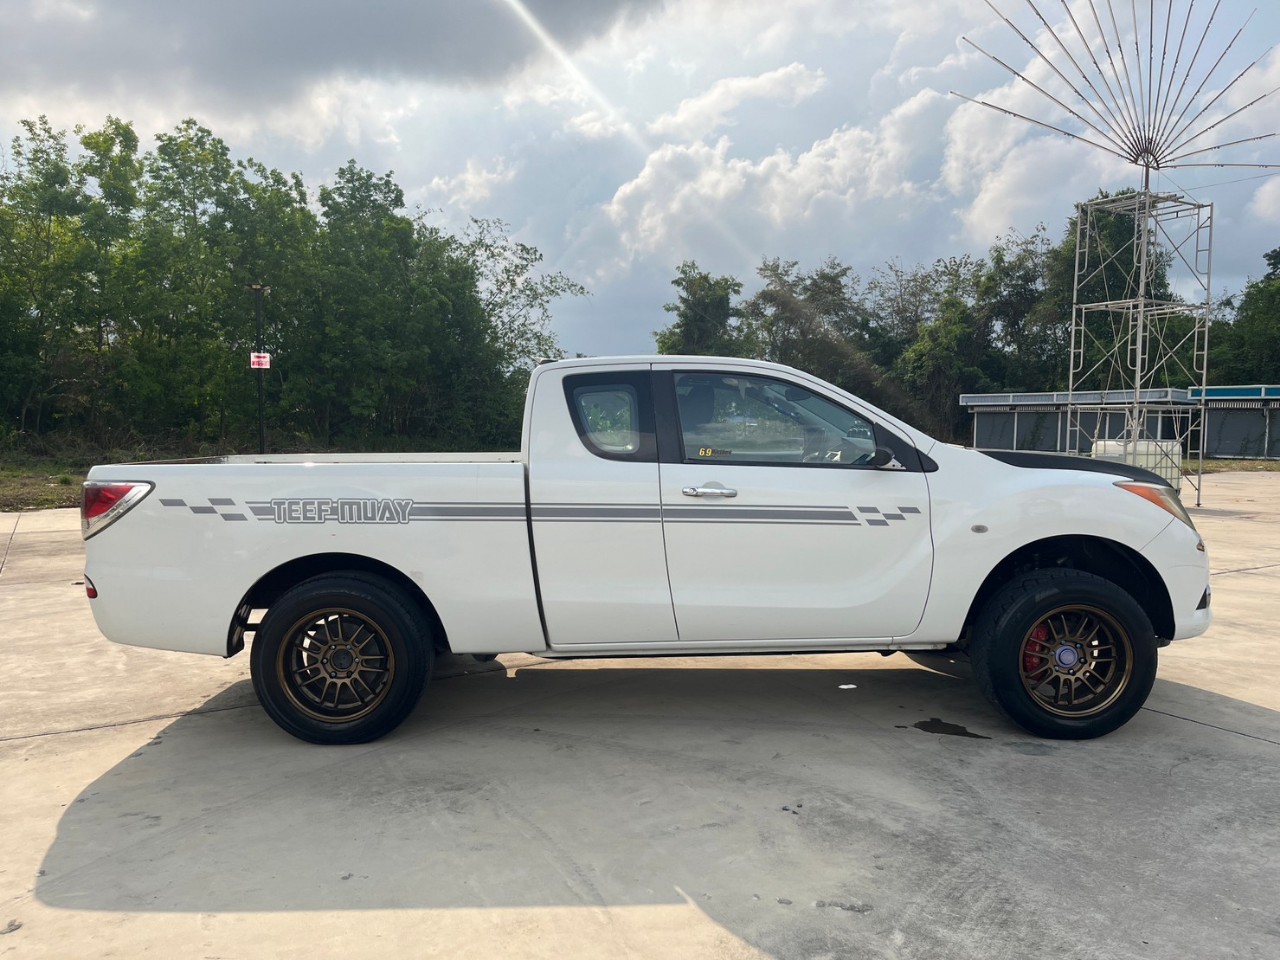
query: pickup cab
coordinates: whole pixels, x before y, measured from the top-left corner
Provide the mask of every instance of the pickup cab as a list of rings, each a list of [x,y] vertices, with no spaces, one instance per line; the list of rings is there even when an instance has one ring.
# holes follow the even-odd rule
[[[787,366],[745,360],[665,356],[568,360],[539,365],[529,381],[521,451],[505,454],[239,456],[179,463],[139,463],[94,467],[85,485],[86,588],[100,632],[119,643],[231,657],[249,644],[253,685],[267,714],[292,735],[315,743],[366,743],[392,730],[415,708],[438,654],[532,653],[550,658],[862,651],[964,651],[981,692],[1010,719],[1035,735],[1082,740],[1111,732],[1137,713],[1153,687],[1159,646],[1203,633],[1212,621],[1206,549],[1172,487],[1155,475],[1122,464],[1047,454],[981,452],[943,444],[841,389]]]

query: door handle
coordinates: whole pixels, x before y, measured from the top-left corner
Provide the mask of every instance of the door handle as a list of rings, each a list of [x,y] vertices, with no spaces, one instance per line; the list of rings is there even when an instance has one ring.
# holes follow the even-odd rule
[[[738,495],[737,490],[721,486],[717,484],[697,487],[692,486],[684,487],[681,492],[686,496],[695,497],[719,497],[732,498]]]

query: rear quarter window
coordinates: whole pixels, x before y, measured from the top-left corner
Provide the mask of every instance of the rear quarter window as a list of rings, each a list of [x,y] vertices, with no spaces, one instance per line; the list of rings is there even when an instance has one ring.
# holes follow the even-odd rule
[[[656,440],[650,374],[647,370],[584,374],[566,377],[564,383],[565,396],[573,424],[583,445],[592,453],[605,459],[650,462],[656,462]]]
[[[573,401],[585,430],[586,440],[601,451],[614,454],[633,454],[639,450],[640,443],[639,418],[639,402],[635,389],[628,385],[578,387],[573,392]]]

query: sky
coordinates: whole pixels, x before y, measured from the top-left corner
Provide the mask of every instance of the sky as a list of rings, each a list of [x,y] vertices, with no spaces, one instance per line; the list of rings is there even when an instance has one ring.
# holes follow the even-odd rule
[[[999,236],[1032,233],[1040,223],[1059,240],[1078,200],[1141,183],[1139,169],[1099,148],[964,101],[953,90],[1101,141],[1085,124],[1124,116],[1124,105],[1101,106],[1101,74],[1130,82],[1133,103],[1144,103],[1145,88],[1183,92],[1189,136],[1220,121],[1186,149],[1280,132],[1280,93],[1246,105],[1280,86],[1280,4],[1265,0],[1189,0],[1115,1],[1116,34],[1128,41],[1130,69],[1143,57],[1143,45],[1133,46],[1132,15],[1144,38],[1154,10],[1156,42],[1146,83],[1140,69],[1110,73],[1091,16],[1111,28],[1105,0],[1036,0],[1044,20],[1023,0],[905,0],[263,0],[193,4],[143,0],[0,0],[0,135],[13,136],[21,119],[47,115],[55,127],[99,126],[108,114],[132,121],[144,142],[192,116],[226,141],[234,154],[302,175],[314,190],[350,158],[379,174],[392,170],[412,209],[453,230],[473,216],[498,218],[545,255],[544,265],[584,284],[591,296],[556,303],[553,332],[570,355],[653,352],[653,331],[669,324],[675,269],[685,259],[758,288],[757,268],[766,256],[798,261],[807,270],[834,256],[864,277],[892,259],[908,267],[946,256],[982,256]],[[1280,240],[1280,171],[1210,167],[1157,172],[1151,188],[1214,204],[1213,289],[1230,294],[1266,270],[1261,256]],[[1236,146],[1198,159],[1280,164],[1280,137]],[[1097,71],[1077,45],[1075,72],[1052,37],[1072,38],[1072,16],[1093,45]],[[1059,98],[1056,105],[964,41],[965,37]],[[1086,93],[1094,112],[1053,74],[1055,69]],[[1042,60],[997,11],[1049,56]],[[1207,23],[1210,30],[1197,58],[1191,55]]]

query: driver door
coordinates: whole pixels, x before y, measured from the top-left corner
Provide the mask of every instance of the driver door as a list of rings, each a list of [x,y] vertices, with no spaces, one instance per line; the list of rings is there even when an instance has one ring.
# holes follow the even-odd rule
[[[674,368],[655,385],[669,391],[665,407],[674,408],[679,429],[661,453],[660,487],[667,562],[677,628],[681,642],[712,644],[717,641],[796,641],[891,638],[910,634],[920,622],[928,592],[932,566],[928,487],[917,462],[876,468],[867,463],[875,453],[878,427],[868,417],[799,384],[768,376]]]

